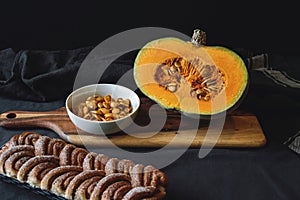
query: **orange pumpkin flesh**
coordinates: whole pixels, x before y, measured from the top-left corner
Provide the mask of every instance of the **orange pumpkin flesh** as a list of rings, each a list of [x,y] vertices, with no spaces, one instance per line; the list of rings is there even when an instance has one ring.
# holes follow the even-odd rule
[[[134,77],[138,87],[143,93],[166,109],[175,109],[183,112],[204,115],[213,115],[232,108],[241,98],[246,88],[248,81],[248,73],[245,65],[242,59],[234,52],[226,48],[222,47],[196,46],[191,43],[175,38],[162,38],[148,43],[139,51],[134,64]],[[181,58],[186,61],[192,61],[198,58],[204,63],[214,66],[223,74],[224,82],[221,90],[215,95],[207,100],[200,100],[191,95],[191,84],[182,78],[180,82],[180,86],[177,87],[175,92],[171,92],[160,84],[155,77],[158,68],[163,63],[174,58]]]

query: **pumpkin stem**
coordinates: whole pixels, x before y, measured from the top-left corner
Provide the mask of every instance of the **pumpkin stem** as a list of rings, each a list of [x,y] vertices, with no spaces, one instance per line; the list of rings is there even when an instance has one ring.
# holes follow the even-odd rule
[[[191,40],[192,44],[196,45],[197,46],[201,46],[206,44],[206,33],[203,31],[199,29],[195,29],[193,33],[192,39]]]

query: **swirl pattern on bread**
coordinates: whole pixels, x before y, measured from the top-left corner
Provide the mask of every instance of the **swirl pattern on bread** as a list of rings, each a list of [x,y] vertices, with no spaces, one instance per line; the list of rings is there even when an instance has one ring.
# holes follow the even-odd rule
[[[4,145],[0,151],[0,154],[7,149],[12,146],[23,145],[34,145],[35,143],[41,136],[40,134],[33,132],[23,132],[22,134],[18,134],[11,137],[9,141]]]
[[[35,156],[34,153],[34,147],[30,145],[19,145],[17,146],[12,146],[1,153],[0,158],[0,173],[5,174],[10,177],[16,177],[19,170],[24,163],[31,158]]]
[[[103,154],[98,154],[68,143],[61,139],[44,136],[31,132],[25,132],[21,134],[13,136],[3,147],[0,151],[0,173],[31,185],[33,187],[37,187],[46,190],[70,200],[125,199],[147,199],[149,200],[162,199],[166,196],[165,188],[167,185],[167,177],[163,172],[150,165],[135,164],[133,161],[125,159],[111,158]]]

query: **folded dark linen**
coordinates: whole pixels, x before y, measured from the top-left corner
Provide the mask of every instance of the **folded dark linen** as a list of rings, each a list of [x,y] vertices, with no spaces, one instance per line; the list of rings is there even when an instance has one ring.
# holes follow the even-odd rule
[[[299,154],[300,154],[300,131],[297,131],[299,132],[289,138],[283,143],[287,145],[288,145],[289,148],[295,152]]]
[[[70,50],[57,51],[31,50],[23,50],[15,52],[11,49],[2,50],[0,53],[0,95],[10,98],[35,101],[48,101],[62,98],[71,91],[74,78],[81,63],[92,48],[89,47]]]
[[[247,94],[249,98],[246,100],[252,105],[253,109],[261,112],[261,118],[270,118],[268,119],[264,119],[266,127],[272,127],[273,132],[277,134],[276,137],[282,140],[287,137],[283,144],[288,146],[288,148],[297,153],[300,154],[300,131],[295,134],[294,129],[299,130],[300,128],[298,123],[300,118],[299,112],[300,108],[300,56],[278,56],[264,54],[245,59],[250,69],[251,68],[250,72],[251,78],[251,94]]]

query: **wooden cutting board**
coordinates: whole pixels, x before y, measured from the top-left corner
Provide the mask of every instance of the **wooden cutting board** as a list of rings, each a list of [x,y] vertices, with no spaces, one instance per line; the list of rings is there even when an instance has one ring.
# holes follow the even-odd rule
[[[195,119],[187,119],[180,114],[180,112],[174,111],[167,111],[167,119],[160,131],[151,133],[151,128],[144,132],[142,131],[134,133],[137,137],[122,132],[107,136],[99,136],[88,134],[76,128],[67,115],[66,109],[63,107],[57,110],[42,112],[10,111],[0,114],[0,126],[8,128],[45,128],[50,129],[57,133],[63,139],[76,145],[83,146],[99,146],[106,147],[114,144],[120,147],[131,147],[135,148],[144,147],[150,147],[159,148],[167,145],[170,147],[186,147],[187,145],[191,148],[198,148],[202,146],[229,147],[260,147],[266,145],[266,138],[257,118],[253,114],[245,113],[238,111],[226,116],[224,126],[220,135],[212,133],[206,135],[211,120],[196,120],[200,124],[195,128],[189,128],[194,127]],[[148,114],[149,109],[154,102],[146,98],[141,98],[141,107],[135,121],[137,125],[144,126],[151,123]],[[159,109],[151,109],[152,117],[160,115]],[[146,134],[152,134],[151,138]],[[132,129],[129,126],[128,130]]]

